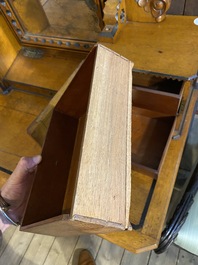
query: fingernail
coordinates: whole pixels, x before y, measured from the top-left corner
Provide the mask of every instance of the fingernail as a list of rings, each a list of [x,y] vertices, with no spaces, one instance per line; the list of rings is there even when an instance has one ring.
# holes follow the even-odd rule
[[[33,157],[33,161],[35,164],[39,164],[40,163],[42,159],[41,155],[38,155]]]

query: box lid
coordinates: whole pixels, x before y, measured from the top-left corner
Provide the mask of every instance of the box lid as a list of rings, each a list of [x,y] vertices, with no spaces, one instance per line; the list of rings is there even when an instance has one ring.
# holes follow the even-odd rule
[[[86,122],[79,166],[76,189],[73,206],[72,219],[88,222],[100,223],[104,225],[117,226],[124,229],[128,227],[129,223],[129,214],[131,191],[131,122],[132,88],[132,63],[128,60],[101,45],[98,45],[92,79],[91,89],[89,99],[89,104],[87,112]]]

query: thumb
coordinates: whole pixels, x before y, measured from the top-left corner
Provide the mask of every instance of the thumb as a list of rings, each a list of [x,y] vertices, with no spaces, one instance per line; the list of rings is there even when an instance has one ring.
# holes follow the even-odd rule
[[[20,180],[24,180],[23,179],[28,173],[32,173],[35,169],[37,165],[41,162],[42,158],[41,155],[36,155],[38,156],[30,157],[22,157],[19,161],[16,167],[11,176],[15,181],[16,182],[20,182]]]

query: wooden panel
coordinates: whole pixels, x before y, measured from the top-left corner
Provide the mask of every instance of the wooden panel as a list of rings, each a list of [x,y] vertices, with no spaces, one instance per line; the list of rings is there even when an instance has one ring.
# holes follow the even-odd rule
[[[26,134],[26,130],[27,126],[31,123],[34,118],[35,117],[29,114],[5,108],[0,107],[1,119],[1,136],[0,141],[1,151],[7,154],[11,152],[13,154],[19,156],[17,157],[24,156],[28,156],[32,154],[33,155],[32,149],[34,149],[34,152],[38,153],[40,152],[40,148],[38,147],[37,143],[33,142],[31,138]],[[23,141],[19,141],[20,138],[23,138]],[[31,147],[34,146],[34,148]],[[15,140],[18,139],[17,141]]]
[[[197,0],[186,0],[185,10],[184,11],[184,15],[197,16],[198,14],[198,4]]]
[[[20,46],[4,19],[1,13],[0,14],[0,56],[1,60],[0,67],[0,79],[4,76],[9,68],[13,62],[20,48]]]
[[[141,7],[135,2],[137,1],[125,0],[126,2],[126,9],[127,19],[128,21],[141,22],[155,22],[155,20],[149,12],[145,12],[144,10],[145,9]]]
[[[166,117],[158,115],[154,112],[150,111],[149,115],[141,109],[133,107],[132,118],[132,168],[156,178],[160,170],[160,165],[161,165],[167,150],[173,130],[175,117],[173,116]]]
[[[131,223],[138,225],[140,222],[143,211],[144,210],[148,195],[152,185],[153,179],[144,174],[140,173],[141,172],[132,171],[132,181],[131,185],[132,189],[131,194],[131,202],[130,215],[130,219],[129,217]]]
[[[94,234],[103,233],[105,234],[111,232],[117,231],[117,229],[113,227],[110,227],[104,226],[98,223],[99,224],[87,223],[78,221],[74,221],[71,219],[69,219],[69,215],[61,215],[51,218],[47,219],[43,221],[37,222],[33,224],[29,225],[23,225],[23,222],[20,228],[21,232],[22,231],[40,234],[60,237],[61,236],[75,236],[85,234]]]
[[[88,222],[95,222],[94,219],[103,220],[105,225],[113,223],[123,229],[128,227],[130,191],[131,173],[131,149],[130,145],[131,129],[130,125],[131,115],[131,96],[132,90],[131,85],[132,75],[131,63],[103,47],[98,46],[97,55],[96,59],[88,112],[81,155],[81,161],[78,174],[78,179],[75,198],[74,200],[73,217],[76,220],[86,221],[86,215]],[[90,203],[86,206],[84,199],[84,195],[86,191],[86,199]],[[93,198],[99,198],[97,204]],[[111,192],[108,190],[111,186]]]
[[[50,101],[48,105],[46,107],[34,121],[29,125],[28,129],[27,129],[29,134],[42,146],[46,137],[47,129],[49,126],[53,110],[55,106],[60,99],[71,82],[76,75],[81,65],[82,64],[80,64],[60,89]]]
[[[15,0],[13,3],[13,4],[16,9],[18,14],[19,14],[20,18],[23,22],[26,30],[31,33],[38,33],[45,29],[49,24],[47,17],[43,9],[39,0],[26,0],[20,1],[22,0]]]
[[[180,78],[189,78],[197,75],[198,55],[197,51],[198,41],[198,32],[197,27],[194,23],[194,17],[174,16],[168,16],[163,23],[127,23],[120,33],[117,38],[116,43],[112,44],[108,43],[104,43],[104,45],[115,51],[125,57],[134,62],[134,68],[144,71],[148,71],[148,69],[152,72],[157,73],[161,73],[164,75],[178,76]],[[190,37],[190,42],[189,39],[189,32],[191,32]]]
[[[164,225],[164,220],[168,207],[172,192],[175,181],[177,174],[182,155],[187,136],[192,116],[195,104],[197,100],[198,96],[198,91],[194,90],[191,102],[189,106],[186,118],[186,122],[184,127],[183,132],[179,140],[171,140],[170,146],[167,152],[167,156],[166,157],[162,168],[161,173],[158,178],[155,189],[150,206],[150,209],[145,220],[145,224],[143,229],[143,233],[145,233],[156,238],[160,238],[163,225]],[[163,216],[161,210],[159,209],[163,209]],[[155,218],[152,217],[155,216]],[[162,188],[163,185],[163,190]],[[160,205],[159,203],[160,200]]]
[[[164,114],[168,116],[175,116],[177,112],[179,105],[180,100],[180,96],[178,95],[165,92],[157,91],[151,89],[147,89],[139,87],[133,86],[133,106],[138,107],[143,109],[147,109],[152,111]]]
[[[39,58],[31,58],[23,55],[23,50],[20,52],[5,78],[7,82],[11,81],[13,86],[15,86],[14,84],[15,82],[19,88],[21,84],[26,84],[26,88],[28,91],[28,85],[38,87],[44,89],[48,89],[56,91],[60,89],[60,87],[64,84],[67,79],[73,72],[80,63],[86,56],[86,53],[65,52],[41,50],[44,54],[42,58],[38,59]]]
[[[7,95],[0,95],[0,121],[1,119],[0,128],[0,164],[1,166],[7,169],[12,170],[15,168],[16,164],[21,156],[28,156],[38,154],[40,153],[40,148],[37,143],[32,140],[28,135],[26,131],[29,125],[47,104],[49,100],[43,97],[32,95],[17,91],[13,91]]]

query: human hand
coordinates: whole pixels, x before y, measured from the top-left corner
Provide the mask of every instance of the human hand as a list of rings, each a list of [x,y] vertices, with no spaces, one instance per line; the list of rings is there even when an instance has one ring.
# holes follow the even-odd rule
[[[1,195],[6,202],[10,205],[9,211],[7,212],[8,216],[16,222],[20,224],[23,214],[27,197],[29,193],[36,169],[41,160],[42,159],[40,155],[32,157],[22,157],[18,163],[15,169],[1,189]]]

